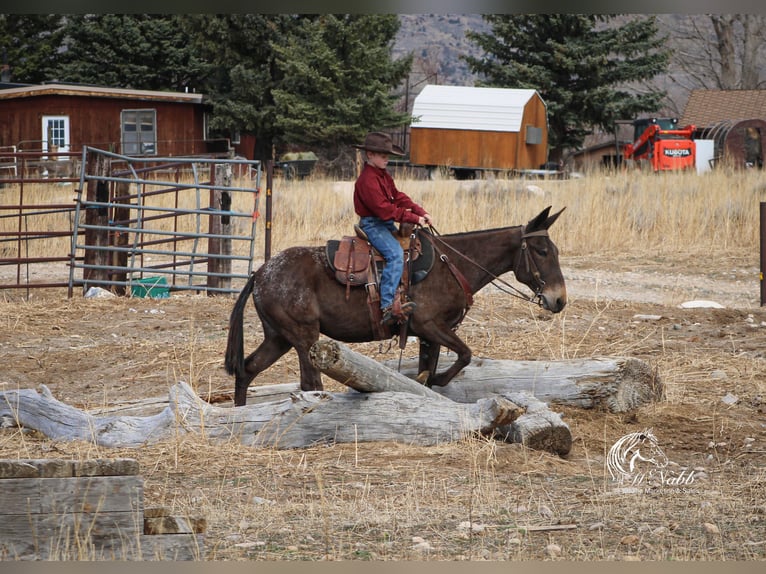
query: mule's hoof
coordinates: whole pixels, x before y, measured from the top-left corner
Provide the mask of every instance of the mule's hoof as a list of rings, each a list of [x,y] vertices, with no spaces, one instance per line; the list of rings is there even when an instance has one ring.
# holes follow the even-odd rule
[[[416,381],[420,383],[421,384],[425,385],[430,375],[430,371],[426,370],[419,373],[416,378]]]

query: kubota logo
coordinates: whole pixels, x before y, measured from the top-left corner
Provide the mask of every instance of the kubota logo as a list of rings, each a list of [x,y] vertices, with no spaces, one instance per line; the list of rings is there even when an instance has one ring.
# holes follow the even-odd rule
[[[691,156],[691,150],[687,148],[665,148],[663,151],[664,155],[670,157],[687,157]]]

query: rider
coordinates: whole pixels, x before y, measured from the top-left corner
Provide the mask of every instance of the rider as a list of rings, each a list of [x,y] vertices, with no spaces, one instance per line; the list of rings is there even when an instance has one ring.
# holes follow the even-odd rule
[[[395,223],[410,223],[422,226],[432,225],[432,218],[425,210],[397,188],[392,177],[386,169],[390,155],[404,156],[404,150],[393,143],[390,136],[380,132],[370,132],[366,137],[363,144],[352,146],[363,151],[367,159],[355,183],[354,194],[354,205],[356,214],[360,216],[360,227],[366,234],[371,245],[382,255],[386,262],[380,280],[380,303],[383,316],[382,324],[391,324],[405,317],[415,309],[415,303],[410,301],[401,305],[402,317],[397,317],[392,308],[397,287],[400,283],[403,271],[403,249],[393,234],[397,229]]]

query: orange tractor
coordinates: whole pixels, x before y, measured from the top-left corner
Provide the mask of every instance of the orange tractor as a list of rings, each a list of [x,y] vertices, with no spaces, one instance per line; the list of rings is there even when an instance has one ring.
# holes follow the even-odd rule
[[[626,144],[623,148],[623,159],[629,166],[631,161],[642,167],[651,167],[655,172],[660,171],[694,169],[696,164],[696,147],[693,137],[696,128],[693,124],[681,128],[677,127],[678,119],[669,119],[646,118],[631,121],[634,128],[633,142]]]

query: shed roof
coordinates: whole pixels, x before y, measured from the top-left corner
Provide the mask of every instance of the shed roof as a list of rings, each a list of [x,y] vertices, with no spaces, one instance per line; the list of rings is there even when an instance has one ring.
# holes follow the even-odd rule
[[[413,128],[462,129],[471,130],[519,132],[526,105],[538,93],[533,89],[518,89],[431,85],[426,85],[413,102]]]
[[[755,119],[766,119],[766,90],[700,90],[693,90],[686,105],[681,121],[681,125],[694,125],[701,128],[712,126],[726,120]]]
[[[128,89],[66,84],[42,84],[4,89],[0,89],[0,99],[14,99],[48,95],[55,95],[95,97],[131,99],[149,101],[161,101],[195,103],[202,103],[204,95],[193,93],[156,91]]]

